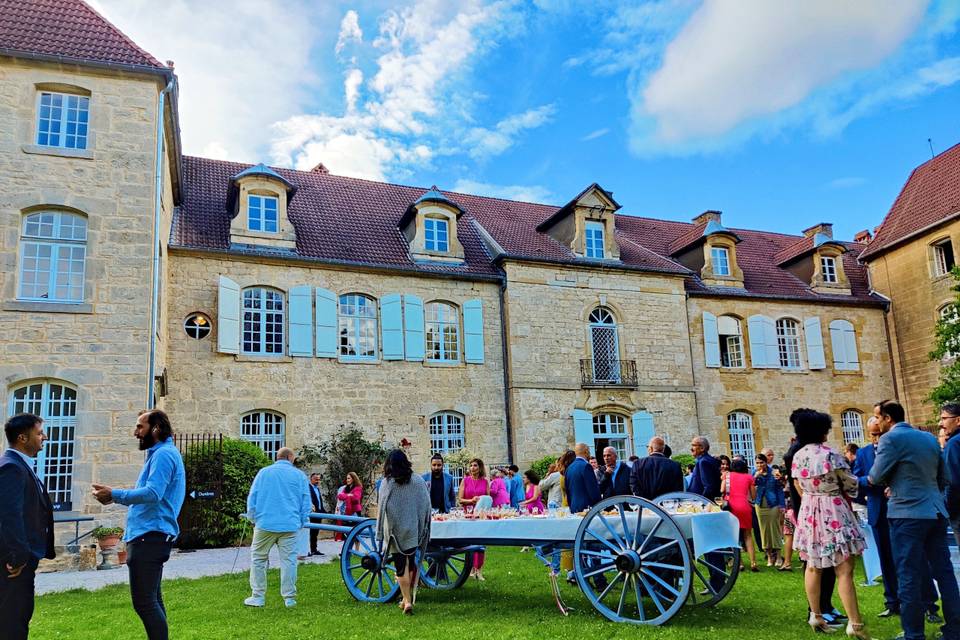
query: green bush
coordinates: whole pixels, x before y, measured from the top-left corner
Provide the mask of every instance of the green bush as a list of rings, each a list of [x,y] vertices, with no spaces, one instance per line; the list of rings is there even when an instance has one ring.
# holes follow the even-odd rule
[[[545,478],[548,473],[548,469],[550,465],[555,463],[558,456],[550,456],[548,455],[532,463],[530,467],[541,479]]]
[[[684,473],[686,473],[687,466],[695,463],[695,458],[691,454],[685,453],[676,453],[671,456],[671,459],[679,463],[683,469]]]
[[[189,530],[180,532],[180,548],[213,548],[234,546],[240,542],[245,530],[248,536],[253,526],[240,517],[246,510],[246,501],[252,481],[260,469],[271,464],[270,458],[255,444],[240,440],[223,438],[222,453],[210,447],[191,446],[184,457],[188,492],[195,490],[209,490],[216,487],[220,468],[222,463],[222,480],[219,497],[212,500],[197,500],[187,497],[183,508],[190,511],[186,520],[190,526]]]
[[[306,445],[298,451],[296,465],[305,470],[320,472],[324,506],[327,511],[333,511],[336,501],[336,490],[344,484],[347,473],[355,472],[360,479],[363,489],[362,507],[365,514],[376,498],[375,483],[381,476],[382,466],[388,452],[380,442],[366,440],[363,432],[355,425],[341,425],[331,438],[317,445]]]

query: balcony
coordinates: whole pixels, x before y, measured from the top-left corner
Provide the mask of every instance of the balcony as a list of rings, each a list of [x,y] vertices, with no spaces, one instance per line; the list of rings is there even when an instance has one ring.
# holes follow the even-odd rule
[[[581,387],[602,388],[637,388],[638,384],[636,362],[632,360],[608,360],[580,359]]]

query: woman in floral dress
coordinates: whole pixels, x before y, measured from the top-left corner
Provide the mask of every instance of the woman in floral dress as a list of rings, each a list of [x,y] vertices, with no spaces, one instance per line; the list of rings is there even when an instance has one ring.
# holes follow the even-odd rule
[[[831,416],[810,410],[797,418],[795,429],[798,441],[802,446],[795,454],[792,464],[792,476],[798,490],[803,498],[798,516],[794,544],[802,560],[806,561],[805,588],[811,612],[808,622],[815,632],[831,632],[820,612],[820,590],[821,570],[834,566],[842,602],[849,620],[846,630],[848,636],[868,639],[860,613],[853,578],[854,557],[861,555],[865,547],[865,539],[849,504],[849,496],[856,496],[857,478],[851,472],[843,455],[824,445],[832,425]]]

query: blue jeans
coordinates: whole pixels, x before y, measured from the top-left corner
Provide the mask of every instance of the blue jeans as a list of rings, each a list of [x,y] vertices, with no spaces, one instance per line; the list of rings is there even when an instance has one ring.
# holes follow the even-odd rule
[[[934,519],[911,519],[889,518],[891,544],[898,575],[898,592],[901,608],[901,622],[905,640],[924,640],[924,615],[926,607],[924,592],[925,583],[931,576],[939,587],[945,624],[941,628],[945,640],[960,640],[960,596],[947,544],[947,520],[941,517]]]

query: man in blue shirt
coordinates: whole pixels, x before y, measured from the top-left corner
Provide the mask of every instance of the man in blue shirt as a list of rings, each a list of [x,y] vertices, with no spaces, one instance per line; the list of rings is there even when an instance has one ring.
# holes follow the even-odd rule
[[[244,601],[245,606],[263,607],[265,603],[266,579],[269,552],[276,544],[280,557],[281,593],[287,608],[296,606],[297,557],[297,537],[300,529],[307,524],[312,507],[308,480],[304,474],[293,466],[295,459],[293,450],[284,446],[277,453],[276,463],[260,470],[252,483],[247,501],[247,517],[255,524],[251,552],[250,583],[253,595]]]
[[[182,458],[173,441],[172,427],[167,415],[161,409],[141,412],[133,434],[139,441],[139,449],[146,452],[146,460],[134,489],[114,489],[105,485],[93,484],[93,495],[102,504],[118,503],[129,507],[124,538],[127,550],[127,563],[133,607],[144,625],[149,640],[168,640],[167,617],[161,594],[163,565],[168,560],[175,540],[179,534],[177,519],[185,496],[185,472]]]
[[[526,499],[524,494],[523,481],[519,473],[519,467],[513,464],[508,467],[508,473],[509,477],[505,479],[506,487],[510,496],[510,503],[512,508],[518,509],[521,502]]]
[[[440,513],[447,513],[453,509],[457,503],[457,499],[453,476],[444,470],[444,461],[441,454],[437,453],[431,457],[431,471],[421,476],[427,485],[431,500],[431,508],[436,510]]]

